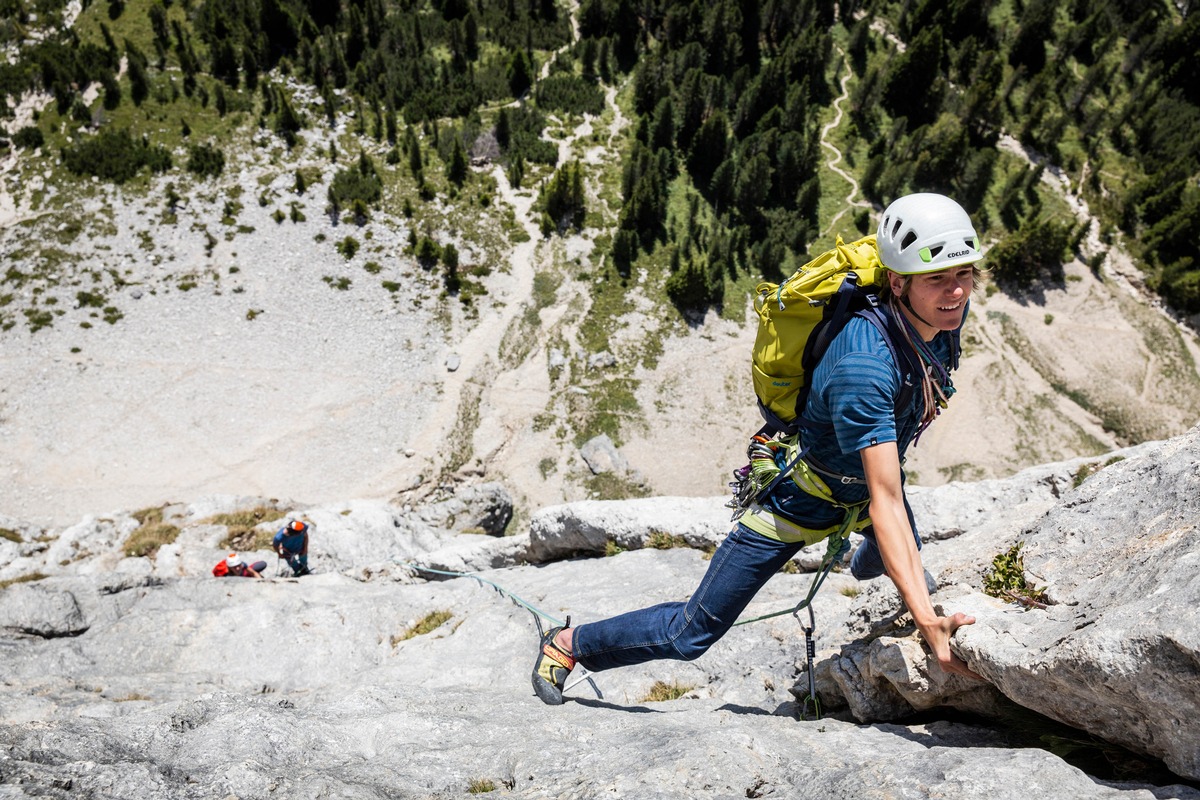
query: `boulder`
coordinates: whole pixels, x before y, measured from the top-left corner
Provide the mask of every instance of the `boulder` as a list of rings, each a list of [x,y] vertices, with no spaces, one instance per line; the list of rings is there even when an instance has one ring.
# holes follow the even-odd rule
[[[673,540],[692,548],[709,549],[714,548],[730,529],[729,509],[723,507],[724,498],[707,498],[662,497],[619,501],[584,501],[548,507],[535,513],[531,519],[529,557],[531,561],[542,562],[584,554],[603,555],[611,543],[620,549],[629,550],[648,546],[653,537],[665,544]]]
[[[426,524],[440,529],[471,533],[481,533],[493,536],[503,535],[513,515],[513,503],[511,495],[502,484],[494,482],[475,485],[469,485],[456,488],[451,496],[446,499],[426,505],[417,511],[418,518]]]
[[[58,591],[34,584],[16,584],[0,593],[0,630],[10,633],[23,634],[47,639],[76,636],[86,631],[88,625],[74,595],[67,591]]]
[[[585,442],[580,450],[580,454],[590,470],[595,475],[610,473],[623,474],[628,470],[628,463],[607,434],[601,434]]]
[[[925,546],[925,563],[944,567],[934,603],[946,613],[959,610],[975,615],[977,623],[958,630],[954,649],[991,684],[974,691],[963,679],[933,676],[911,626],[893,635],[860,637],[834,652],[818,669],[824,686],[861,721],[901,718],[914,710],[940,704],[981,713],[1003,713],[1003,704],[991,694],[991,685],[1010,700],[1059,721],[1163,761],[1179,775],[1200,780],[1200,631],[1200,426],[1179,438],[1138,448],[1119,459],[1105,459],[1101,468],[1076,487],[1063,489],[1060,501],[1030,521],[1029,509],[1013,498],[1007,521],[993,520],[987,546],[964,524],[961,537]],[[986,553],[998,554],[1021,541],[1027,583],[1044,588],[1049,605],[1025,607],[981,594],[982,574],[991,567]],[[871,603],[869,591],[858,602]]]

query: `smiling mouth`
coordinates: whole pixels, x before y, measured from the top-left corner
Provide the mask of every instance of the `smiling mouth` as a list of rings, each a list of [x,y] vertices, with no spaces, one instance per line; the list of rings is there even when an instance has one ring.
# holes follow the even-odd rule
[[[950,306],[940,306],[937,308],[941,311],[948,312],[958,310],[962,305],[961,301],[960,303]]]

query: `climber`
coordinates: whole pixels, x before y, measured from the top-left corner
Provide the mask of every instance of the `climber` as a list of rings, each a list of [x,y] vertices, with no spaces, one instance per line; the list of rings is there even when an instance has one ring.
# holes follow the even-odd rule
[[[267,565],[265,561],[258,561],[251,565],[246,563],[237,553],[229,553],[228,557],[214,566],[212,572],[215,577],[245,577],[263,579],[262,572],[266,570]]]
[[[889,347],[883,332],[863,317],[852,317],[813,370],[803,432],[806,447],[811,447],[802,468],[824,476],[827,494],[808,493],[792,480],[781,481],[769,495],[752,504],[712,557],[706,575],[688,602],[665,603],[572,628],[569,621],[544,633],[531,677],[536,694],[547,704],[561,704],[565,680],[577,662],[593,672],[660,659],[693,660],[701,655],[730,629],[762,585],[804,546],[820,538],[813,532],[836,528],[851,507],[866,510],[870,524],[861,531],[865,539],[851,558],[851,573],[861,581],[888,574],[939,666],[947,672],[979,678],[949,647],[955,630],[976,620],[960,611],[943,617],[934,610],[925,579],[916,525],[904,492],[903,458],[909,445],[933,421],[954,391],[949,372],[956,363],[952,336],[964,323],[969,297],[981,278],[979,239],[966,212],[954,200],[938,194],[913,194],[896,199],[883,213],[877,235],[880,262],[887,270],[881,301],[895,335]],[[905,374],[917,384],[906,409],[895,406]],[[923,363],[925,368],[906,371],[891,353],[901,353],[905,364]]]
[[[285,559],[293,571],[293,578],[311,574],[308,564],[308,552],[310,523],[306,523],[300,520],[291,520],[275,534],[273,541],[273,547],[281,559]]]

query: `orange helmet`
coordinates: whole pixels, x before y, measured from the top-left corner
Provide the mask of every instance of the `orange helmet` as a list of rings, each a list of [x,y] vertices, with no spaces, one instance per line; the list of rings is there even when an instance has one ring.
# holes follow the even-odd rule
[[[291,529],[297,531],[303,531],[306,527],[305,523],[299,520],[295,520],[290,525]]]

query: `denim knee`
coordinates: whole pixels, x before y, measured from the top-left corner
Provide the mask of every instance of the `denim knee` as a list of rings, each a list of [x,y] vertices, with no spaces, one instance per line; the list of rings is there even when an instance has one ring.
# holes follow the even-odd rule
[[[686,608],[679,613],[669,628],[669,642],[681,660],[691,661],[700,657],[728,631],[731,626],[714,618],[701,606],[697,606],[689,620]]]
[[[885,569],[880,552],[874,540],[869,538],[865,538],[852,556],[850,566],[851,574],[858,580],[868,580],[884,575]]]

